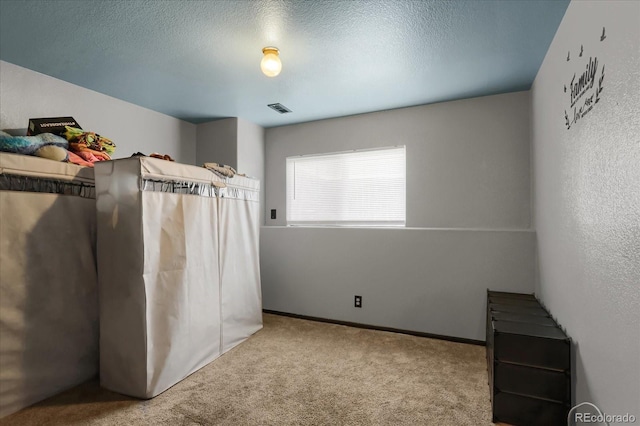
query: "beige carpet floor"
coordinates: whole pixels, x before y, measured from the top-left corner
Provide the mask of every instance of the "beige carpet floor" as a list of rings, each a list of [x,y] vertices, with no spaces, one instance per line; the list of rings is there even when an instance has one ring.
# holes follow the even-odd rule
[[[152,400],[141,401],[101,389],[96,379],[0,420],[1,425],[314,425],[492,425],[491,418],[484,347],[379,331],[369,330],[265,314],[264,328],[245,342]]]

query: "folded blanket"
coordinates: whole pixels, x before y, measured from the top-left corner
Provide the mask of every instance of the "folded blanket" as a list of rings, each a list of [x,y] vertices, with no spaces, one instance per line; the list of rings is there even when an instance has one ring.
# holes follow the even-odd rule
[[[222,165],[218,163],[204,163],[203,166],[204,167],[223,177],[232,177],[236,174],[236,170],[230,166],[226,165]]]
[[[69,143],[69,149],[79,155],[84,159],[91,162],[109,160],[111,159],[110,155],[114,153],[116,146],[112,141],[93,132],[86,132],[81,129],[65,126],[66,130],[64,134]]]
[[[38,149],[47,145],[52,145],[67,149],[69,145],[67,140],[65,138],[49,133],[45,133],[32,136],[12,136],[6,132],[0,131],[0,151],[28,155],[35,155],[35,153]]]
[[[81,157],[75,153],[70,151],[69,150],[68,161],[68,162],[79,165],[87,167],[94,167],[94,163],[92,162],[86,161]]]
[[[102,152],[96,151],[86,148],[85,149],[75,150],[72,149],[71,152],[74,152],[78,156],[84,160],[88,162],[94,163],[100,161],[107,161],[111,159],[107,154]]]

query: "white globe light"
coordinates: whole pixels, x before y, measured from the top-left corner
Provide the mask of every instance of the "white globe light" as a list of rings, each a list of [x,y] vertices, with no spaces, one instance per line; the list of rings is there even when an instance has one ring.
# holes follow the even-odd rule
[[[281,61],[279,57],[279,50],[274,47],[266,47],[262,49],[264,56],[262,59],[260,66],[262,71],[265,75],[269,77],[273,77],[277,76],[281,72],[282,66]]]

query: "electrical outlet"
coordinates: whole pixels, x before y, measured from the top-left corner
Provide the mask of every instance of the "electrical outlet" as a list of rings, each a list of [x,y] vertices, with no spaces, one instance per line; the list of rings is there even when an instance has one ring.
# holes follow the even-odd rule
[[[356,295],[354,301],[354,306],[357,308],[362,308],[362,296],[360,296]]]
[[[271,209],[271,219],[276,219],[276,209]]]

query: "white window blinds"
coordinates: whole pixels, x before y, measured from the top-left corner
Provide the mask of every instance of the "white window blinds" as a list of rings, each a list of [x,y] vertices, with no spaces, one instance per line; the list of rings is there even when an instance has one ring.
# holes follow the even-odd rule
[[[287,186],[287,224],[292,225],[390,226],[405,226],[406,182],[406,169],[405,146],[388,148],[320,155],[292,157],[286,158]]]

